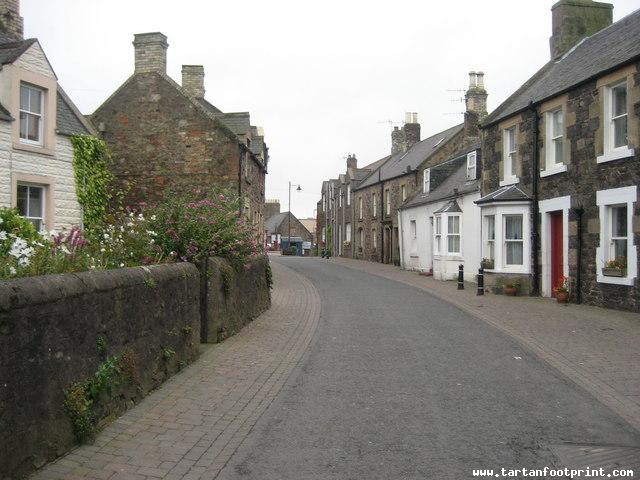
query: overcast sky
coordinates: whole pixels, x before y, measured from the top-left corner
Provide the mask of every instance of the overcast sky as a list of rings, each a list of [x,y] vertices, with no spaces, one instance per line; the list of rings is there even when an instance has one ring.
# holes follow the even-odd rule
[[[462,121],[463,104],[459,99],[467,85],[469,70],[484,70],[491,111],[548,60],[552,0],[513,1],[505,0],[427,2],[423,0],[352,1],[248,0],[240,1],[170,0],[21,0],[26,37],[38,37],[64,88],[83,113],[92,113],[133,71],[133,34],[158,30],[168,36],[168,74],[180,82],[182,64],[204,64],[207,99],[223,111],[251,111],[252,125],[263,126],[271,155],[266,186],[267,198],[280,198],[283,210],[287,209],[288,180],[302,185],[302,192],[292,192],[292,212],[301,218],[314,215],[322,180],[344,172],[346,155],[356,153],[360,167],[389,154],[391,126],[385,121],[402,122],[405,110],[418,112],[423,139]],[[614,22],[640,6],[640,0],[614,0]]]

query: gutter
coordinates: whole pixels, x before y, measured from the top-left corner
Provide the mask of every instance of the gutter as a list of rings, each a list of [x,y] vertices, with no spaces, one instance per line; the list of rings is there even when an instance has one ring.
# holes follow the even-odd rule
[[[532,243],[531,252],[531,257],[533,273],[531,293],[534,297],[539,295],[539,285],[540,281],[539,276],[540,270],[538,261],[539,239],[539,225],[538,221],[539,213],[539,194],[538,190],[539,170],[539,152],[538,148],[539,132],[539,117],[536,106],[531,100],[528,107],[533,115],[533,133],[532,170],[532,215],[533,217],[531,239]]]

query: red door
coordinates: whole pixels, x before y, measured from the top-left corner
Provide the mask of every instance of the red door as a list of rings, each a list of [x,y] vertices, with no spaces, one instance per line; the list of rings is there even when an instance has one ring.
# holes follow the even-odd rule
[[[564,275],[563,268],[563,219],[562,212],[555,212],[550,214],[551,224],[551,276],[552,296],[555,296],[554,288],[558,286],[561,281],[561,277]]]

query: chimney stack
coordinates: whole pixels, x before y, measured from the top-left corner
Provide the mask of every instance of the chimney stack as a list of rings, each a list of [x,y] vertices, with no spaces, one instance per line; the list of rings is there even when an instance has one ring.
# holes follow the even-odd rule
[[[352,154],[349,154],[347,160],[347,169],[357,169],[357,159],[355,154],[351,155]]]
[[[555,60],[561,57],[583,39],[596,33],[612,23],[613,4],[597,2],[590,0],[561,0],[552,6],[552,35],[550,39],[551,60]]]
[[[481,118],[487,115],[487,97],[488,95],[484,87],[484,72],[479,72],[471,71],[469,74],[469,87],[465,95],[466,112],[473,112],[480,116]]]
[[[168,45],[166,36],[158,31],[149,33],[135,34],[133,43],[135,52],[135,73],[139,73],[156,72],[166,74],[167,58],[167,51]]]
[[[392,143],[391,154],[393,155],[404,152],[404,131],[399,129],[399,127],[395,126],[391,134]]]
[[[405,112],[405,125],[403,126],[404,134],[404,139],[405,143],[404,150],[406,151],[414,145],[420,141],[420,125],[418,122],[418,116],[416,112]]]
[[[8,36],[17,40],[23,40],[23,19],[20,15],[20,0],[0,0],[0,30]]]
[[[204,98],[205,94],[204,81],[204,67],[201,65],[182,65],[182,88],[191,96],[200,99]]]

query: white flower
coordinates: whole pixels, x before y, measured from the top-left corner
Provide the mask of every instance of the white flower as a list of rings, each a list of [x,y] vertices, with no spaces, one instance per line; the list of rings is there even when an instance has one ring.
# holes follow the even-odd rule
[[[17,271],[16,270],[13,266],[10,266],[9,270],[11,275],[16,275]]]
[[[156,215],[153,215],[149,218],[153,221],[156,220]]]
[[[69,254],[71,253],[67,247],[66,245],[62,245],[61,247],[61,251],[65,254]]]
[[[106,241],[107,240],[110,238],[109,234],[105,233],[104,232],[103,237]]]
[[[55,237],[57,234],[58,233],[54,230],[51,230],[49,233],[49,234],[51,237]]]
[[[21,266],[25,266],[25,267],[29,265],[29,259],[26,257],[22,257],[18,259],[18,265]]]
[[[3,222],[3,220],[0,216],[0,224],[4,223]]]
[[[0,231],[0,241],[3,241],[7,239],[7,232],[3,231]]]
[[[124,267],[126,265],[124,263],[120,263],[120,267]]]
[[[104,253],[105,252],[105,248],[104,247],[99,250]]]

